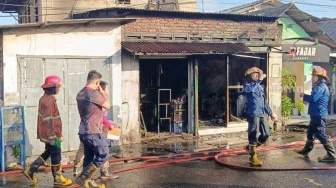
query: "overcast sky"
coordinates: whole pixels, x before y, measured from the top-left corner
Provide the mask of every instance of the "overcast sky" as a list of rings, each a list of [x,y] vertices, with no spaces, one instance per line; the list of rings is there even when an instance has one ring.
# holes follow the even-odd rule
[[[287,0],[281,0],[281,2],[286,3],[294,2],[299,9],[317,17],[323,17],[336,18],[336,0],[291,0],[293,1]],[[253,2],[253,0],[203,0],[203,4],[201,0],[197,0],[198,2],[198,11],[202,11],[202,7],[203,7],[205,12],[215,12],[244,4]],[[0,13],[0,25],[14,24],[17,23],[15,19],[8,14],[6,14]]]

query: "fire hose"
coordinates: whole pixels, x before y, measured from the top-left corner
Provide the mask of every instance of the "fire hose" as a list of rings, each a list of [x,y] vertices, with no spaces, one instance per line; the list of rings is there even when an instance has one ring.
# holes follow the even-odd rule
[[[109,160],[109,164],[125,162],[131,162],[133,161],[138,162],[142,162],[142,164],[123,168],[114,170],[113,173],[119,173],[137,169],[164,165],[169,164],[177,163],[181,163],[204,160],[209,160],[214,159],[218,163],[227,167],[231,168],[247,170],[266,171],[292,171],[315,170],[336,170],[336,166],[322,167],[307,167],[285,168],[271,168],[257,167],[245,166],[237,165],[225,162],[220,159],[225,157],[243,155],[248,153],[243,149],[232,149],[228,150],[224,150],[208,151],[188,153],[175,154],[171,154],[160,156],[152,156],[132,157],[113,159]],[[274,150],[287,149],[296,148],[304,145],[306,143],[302,141],[296,141],[298,142],[287,143],[289,144],[280,145],[262,146],[257,149],[258,152],[264,152]],[[0,176],[11,175],[18,174],[23,172],[23,170],[14,170],[12,171],[1,172]],[[39,171],[49,171],[51,166],[45,166],[39,169]],[[72,169],[74,165],[65,165],[61,167],[64,169]],[[336,138],[333,138],[329,141],[336,141]]]

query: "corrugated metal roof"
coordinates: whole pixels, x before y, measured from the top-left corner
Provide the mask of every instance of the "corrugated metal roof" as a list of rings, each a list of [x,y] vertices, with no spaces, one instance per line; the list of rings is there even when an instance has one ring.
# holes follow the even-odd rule
[[[0,25],[0,30],[3,29],[23,28],[32,27],[45,27],[58,25],[62,25],[81,24],[91,24],[93,25],[97,23],[117,23],[122,25],[128,23],[133,22],[137,19],[129,18],[99,18],[94,19],[85,19],[67,20],[49,21],[45,22],[29,23],[22,24],[4,25]]]
[[[225,9],[218,12],[223,13],[241,13],[241,11],[245,9],[249,9],[256,6],[261,5],[267,4],[276,5],[282,4],[281,2],[273,0],[260,0],[256,1],[251,2],[253,3],[248,3],[238,6],[227,9]]]
[[[263,9],[249,13],[252,15],[267,16],[281,17],[279,16],[281,16],[289,10],[294,4],[293,3],[290,3],[286,4],[276,7],[271,8]]]
[[[203,54],[225,54],[242,53],[250,51],[248,47],[244,44],[240,43],[199,43],[183,42],[185,43],[179,42],[122,42],[122,47],[128,51],[137,55],[154,55],[167,54],[165,55],[174,54],[184,55]]]
[[[277,17],[256,16],[254,15],[235,14],[213,13],[190,12],[180,11],[171,11],[153,10],[137,9],[133,8],[111,7],[113,8],[108,8],[89,11],[78,13],[73,14],[72,17],[74,19],[90,18],[105,17],[121,17],[138,16],[147,17],[145,16],[168,17],[186,17],[196,19],[224,19],[240,21],[254,21],[273,22],[277,20]]]
[[[336,42],[336,19],[328,19],[330,20],[326,20],[318,22],[317,23],[321,29],[323,29],[327,34],[329,36],[333,39],[334,42]]]
[[[266,16],[271,16],[280,17],[286,14],[289,16],[299,25],[312,37],[317,38],[320,40],[329,41],[331,44],[333,40],[328,33],[326,35],[325,32],[314,22],[313,22],[312,18],[304,12],[297,8],[294,3],[290,3],[280,6],[272,8],[264,9],[250,13],[253,15]]]

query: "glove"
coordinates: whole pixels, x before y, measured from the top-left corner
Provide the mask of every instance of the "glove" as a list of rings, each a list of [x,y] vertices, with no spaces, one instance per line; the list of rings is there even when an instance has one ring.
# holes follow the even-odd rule
[[[266,74],[262,74],[259,79],[260,80],[264,80],[262,79],[266,78]]]
[[[277,115],[275,114],[273,114],[271,118],[273,121],[277,121]]]
[[[63,136],[62,136],[59,138],[60,142],[63,142],[64,140]]]
[[[61,141],[58,139],[56,139],[55,142],[55,146],[58,146],[56,147],[61,148]]]

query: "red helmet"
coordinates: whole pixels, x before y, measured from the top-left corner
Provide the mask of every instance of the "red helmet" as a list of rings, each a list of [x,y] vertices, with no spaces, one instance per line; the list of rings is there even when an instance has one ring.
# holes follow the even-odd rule
[[[259,73],[261,76],[263,73],[264,72],[260,69],[256,67],[253,67],[251,68],[247,70],[246,69],[245,76],[249,75],[253,73]]]
[[[328,81],[329,79],[327,75],[327,71],[323,68],[319,66],[314,66],[312,73],[312,75],[321,76],[322,76]]]
[[[60,86],[62,85],[61,78],[57,76],[53,75],[46,77],[44,84],[40,87],[44,88],[48,88]]]

